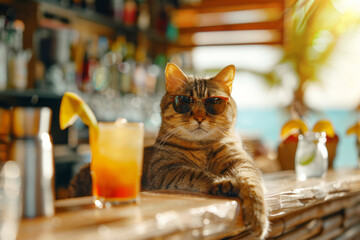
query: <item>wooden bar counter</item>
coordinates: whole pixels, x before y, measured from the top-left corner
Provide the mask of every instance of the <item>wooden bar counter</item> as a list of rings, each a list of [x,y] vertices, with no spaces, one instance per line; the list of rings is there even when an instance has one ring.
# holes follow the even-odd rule
[[[251,239],[248,228],[243,225],[241,203],[235,199],[200,194],[178,193],[166,191],[142,192],[140,204],[135,203],[100,209],[95,208],[90,197],[60,200],[56,201],[56,214],[52,217],[44,217],[33,219],[22,219],[17,239],[70,239],[194,239]],[[264,175],[266,191],[266,199],[270,212],[271,230],[268,239],[337,239],[356,239],[360,231],[360,170],[340,170],[336,171],[329,171],[324,179],[312,179],[302,182],[296,181],[294,171],[279,172]]]

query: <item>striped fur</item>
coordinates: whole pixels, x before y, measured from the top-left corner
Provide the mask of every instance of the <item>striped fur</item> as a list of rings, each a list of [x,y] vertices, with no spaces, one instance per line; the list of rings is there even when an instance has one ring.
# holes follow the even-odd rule
[[[252,226],[254,234],[258,238],[263,238],[268,230],[267,210],[265,205],[261,173],[256,167],[251,157],[245,150],[242,142],[234,130],[236,115],[236,104],[230,95],[233,78],[225,71],[235,71],[233,67],[227,67],[216,76],[211,78],[202,78],[184,75],[176,66],[172,65],[167,76],[167,92],[161,102],[162,124],[154,148],[154,153],[149,163],[147,171],[147,189],[174,189],[206,193],[227,196],[239,197],[243,203],[244,209],[245,222]],[[176,113],[173,108],[170,94],[192,95],[197,99],[202,99],[211,96],[224,96],[230,99],[223,113],[215,116],[207,114],[202,103],[198,102],[190,113],[182,114]],[[201,116],[204,121],[200,123],[196,120],[196,116]],[[229,82],[218,77],[230,76]]]

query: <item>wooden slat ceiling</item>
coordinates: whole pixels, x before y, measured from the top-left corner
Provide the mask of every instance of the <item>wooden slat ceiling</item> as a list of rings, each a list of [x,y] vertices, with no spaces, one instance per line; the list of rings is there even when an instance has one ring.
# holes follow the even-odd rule
[[[172,13],[173,21],[179,29],[179,39],[177,43],[178,47],[191,47],[207,45],[231,45],[254,44],[283,44],[284,6],[284,0],[202,0],[199,4],[188,6],[183,6]]]

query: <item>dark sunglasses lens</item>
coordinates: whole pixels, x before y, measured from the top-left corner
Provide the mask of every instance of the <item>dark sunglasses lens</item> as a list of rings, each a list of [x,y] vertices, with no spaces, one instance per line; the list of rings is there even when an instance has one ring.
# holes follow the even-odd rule
[[[204,103],[205,104],[205,108],[207,112],[213,115],[218,115],[222,113],[225,109],[226,103],[225,99],[220,98],[216,97],[210,97],[212,98],[207,98]]]
[[[176,112],[179,113],[185,113],[190,112],[193,106],[194,102],[192,98],[188,96],[175,96],[173,103],[173,107]]]

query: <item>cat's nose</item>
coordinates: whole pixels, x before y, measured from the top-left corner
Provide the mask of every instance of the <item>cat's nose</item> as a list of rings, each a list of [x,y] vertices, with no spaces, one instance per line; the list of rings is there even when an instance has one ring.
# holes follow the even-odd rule
[[[197,103],[194,107],[192,114],[193,114],[193,118],[200,124],[205,120],[206,112],[202,105],[201,106],[201,102],[197,102]]]
[[[200,125],[205,119],[205,117],[203,116],[194,116],[194,118]]]

